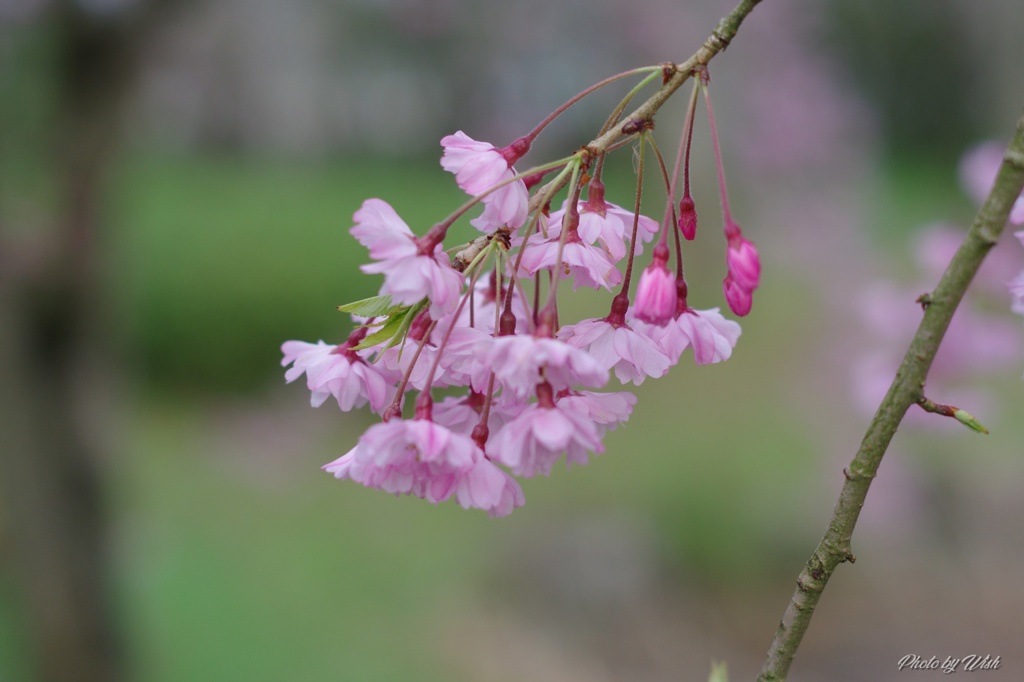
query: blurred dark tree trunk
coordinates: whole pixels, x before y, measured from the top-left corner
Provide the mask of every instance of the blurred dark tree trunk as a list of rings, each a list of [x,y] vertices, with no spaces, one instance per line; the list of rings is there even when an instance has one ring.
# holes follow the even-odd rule
[[[49,682],[106,682],[124,679],[123,647],[111,601],[110,542],[103,473],[105,459],[85,415],[88,402],[97,399],[82,382],[110,362],[104,362],[99,248],[105,178],[118,143],[120,113],[136,79],[140,52],[159,13],[174,2],[139,2],[124,11],[99,16],[82,8],[88,3],[55,2],[40,19],[50,23],[56,52],[53,67],[55,103],[51,138],[41,142],[50,148],[57,206],[54,229],[26,237],[23,230],[0,233],[0,416],[0,477],[5,515],[13,549],[12,562],[21,581],[27,635],[39,679]]]

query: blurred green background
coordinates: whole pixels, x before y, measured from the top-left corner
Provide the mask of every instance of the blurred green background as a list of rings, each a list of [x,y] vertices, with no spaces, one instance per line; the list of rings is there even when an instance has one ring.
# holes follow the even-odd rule
[[[1022,22],[1014,2],[819,3],[766,0],[711,68],[735,215],[763,253],[764,281],[733,357],[722,365],[694,367],[688,353],[666,379],[644,383],[634,415],[590,464],[524,484],[528,504],[506,520],[363,489],[318,470],[350,448],[372,415],[310,408],[304,386],[283,384],[279,347],[287,339],[341,341],[351,327],[334,306],[373,294],[380,282],[357,271],[367,254],[348,234],[352,214],[366,197],[384,197],[419,233],[457,206],[463,195],[438,165],[438,138],[455,129],[501,144],[523,133],[561,101],[609,73],[691,54],[729,3],[471,4],[422,0],[295,3],[0,0],[0,261],[4,498],[0,513],[0,680],[705,680],[712,660],[728,660],[734,680],[754,677],[802,565],[822,533],[848,461],[868,420],[850,395],[857,355],[879,344],[897,362],[903,348],[886,348],[857,315],[859,296],[881,280],[919,286],[911,245],[916,228],[940,220],[965,227],[976,208],[957,182],[957,160],[984,137],[1006,138],[1021,107]],[[953,378],[950,386],[982,397],[988,439],[926,419],[900,429],[853,542],[859,562],[839,569],[791,674],[794,680],[900,680],[895,663],[904,655],[1002,654],[994,679],[1019,679],[1022,662],[1012,660],[1024,599],[1013,568],[1020,560],[1021,361]],[[67,469],[35,474],[95,486],[83,508],[96,515],[95,560],[102,574],[69,577],[70,585],[98,584],[113,631],[109,669],[61,672],[35,634],[63,621],[56,596],[34,592],[31,559],[80,555],[29,551],[47,520],[27,517],[18,459],[47,438],[62,433],[85,453]],[[686,257],[692,304],[724,308],[713,167],[701,116],[694,171],[701,230]],[[555,125],[530,159],[542,160],[586,142],[615,101],[614,93]],[[632,191],[628,150],[606,179],[610,200],[629,205]],[[585,293],[559,306],[570,315],[602,314],[608,297]],[[673,150],[683,116],[675,104],[658,121],[661,147]],[[1010,273],[1024,260],[1009,240],[998,248]],[[1020,326],[996,295],[989,312]],[[899,314],[917,320],[912,291]]]

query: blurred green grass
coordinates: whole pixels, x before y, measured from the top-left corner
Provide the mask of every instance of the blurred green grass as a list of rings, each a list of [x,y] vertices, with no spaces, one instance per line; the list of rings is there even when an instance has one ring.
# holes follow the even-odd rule
[[[366,262],[365,250],[348,235],[352,214],[366,197],[383,196],[403,215],[438,221],[462,198],[438,167],[427,173],[423,163],[364,161],[332,165],[294,165],[237,159],[146,158],[128,160],[121,168],[113,199],[114,251],[108,283],[115,290],[131,348],[139,351],[138,362],[144,376],[158,383],[183,388],[245,390],[259,386],[262,368],[275,364],[280,343],[290,338],[336,339],[349,329],[348,317],[332,312],[336,305],[374,294],[378,283],[358,273],[357,265]],[[420,233],[430,225],[412,224]]]

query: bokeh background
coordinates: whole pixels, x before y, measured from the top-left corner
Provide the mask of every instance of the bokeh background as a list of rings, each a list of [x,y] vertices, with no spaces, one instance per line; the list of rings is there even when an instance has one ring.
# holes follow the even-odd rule
[[[635,414],[590,464],[525,483],[527,505],[505,520],[340,483],[318,469],[350,448],[371,416],[310,409],[303,385],[284,386],[278,346],[287,339],[340,341],[351,326],[333,307],[375,293],[378,282],[357,272],[367,254],[346,232],[362,199],[381,196],[419,231],[448,213],[463,197],[438,164],[440,137],[457,129],[501,145],[524,133],[566,98],[612,72],[691,55],[731,3],[676,0],[517,2],[450,0],[0,0],[0,680],[309,680],[521,681],[704,680],[714,659],[727,661],[735,681],[754,677],[802,565],[818,541],[871,410],[919,320],[914,298],[935,283],[936,266],[977,208],[958,180],[958,161],[982,139],[1007,140],[1024,102],[1024,20],[1017,0],[764,1],[710,70],[735,215],[763,253],[764,281],[733,358],[721,365],[695,368],[686,356],[667,378],[642,385]],[[1008,235],[992,258],[928,389],[935,401],[962,402],[993,431],[988,438],[918,415],[902,426],[873,488],[853,542],[858,561],[837,570],[794,665],[791,680],[896,680],[902,656],[1001,655],[1003,667],[985,679],[1022,679],[1023,438],[1024,330],[1002,285],[1024,265],[1024,249]],[[698,117],[694,183],[702,227],[687,259],[694,305],[724,306],[715,187],[705,119]],[[589,140],[621,90],[579,104],[540,138],[530,159],[544,160]],[[609,172],[609,199],[628,204],[633,191],[628,150]],[[673,150],[683,118],[677,102],[657,119],[660,144]],[[584,294],[563,310],[599,312],[608,300]]]

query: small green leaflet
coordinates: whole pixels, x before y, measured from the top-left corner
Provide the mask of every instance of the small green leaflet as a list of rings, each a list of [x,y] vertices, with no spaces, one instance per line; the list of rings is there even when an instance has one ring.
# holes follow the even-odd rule
[[[376,317],[391,316],[407,306],[392,306],[390,294],[389,295],[375,296],[336,307],[340,311],[363,317]]]
[[[427,305],[428,300],[424,299],[412,306],[397,306],[389,307],[383,311],[387,316],[381,327],[367,336],[364,340],[354,347],[355,351],[376,346],[387,341],[385,348],[390,348],[403,342],[414,319]],[[349,305],[354,306],[365,302],[361,301]],[[376,298],[386,298],[390,304],[390,296]]]

